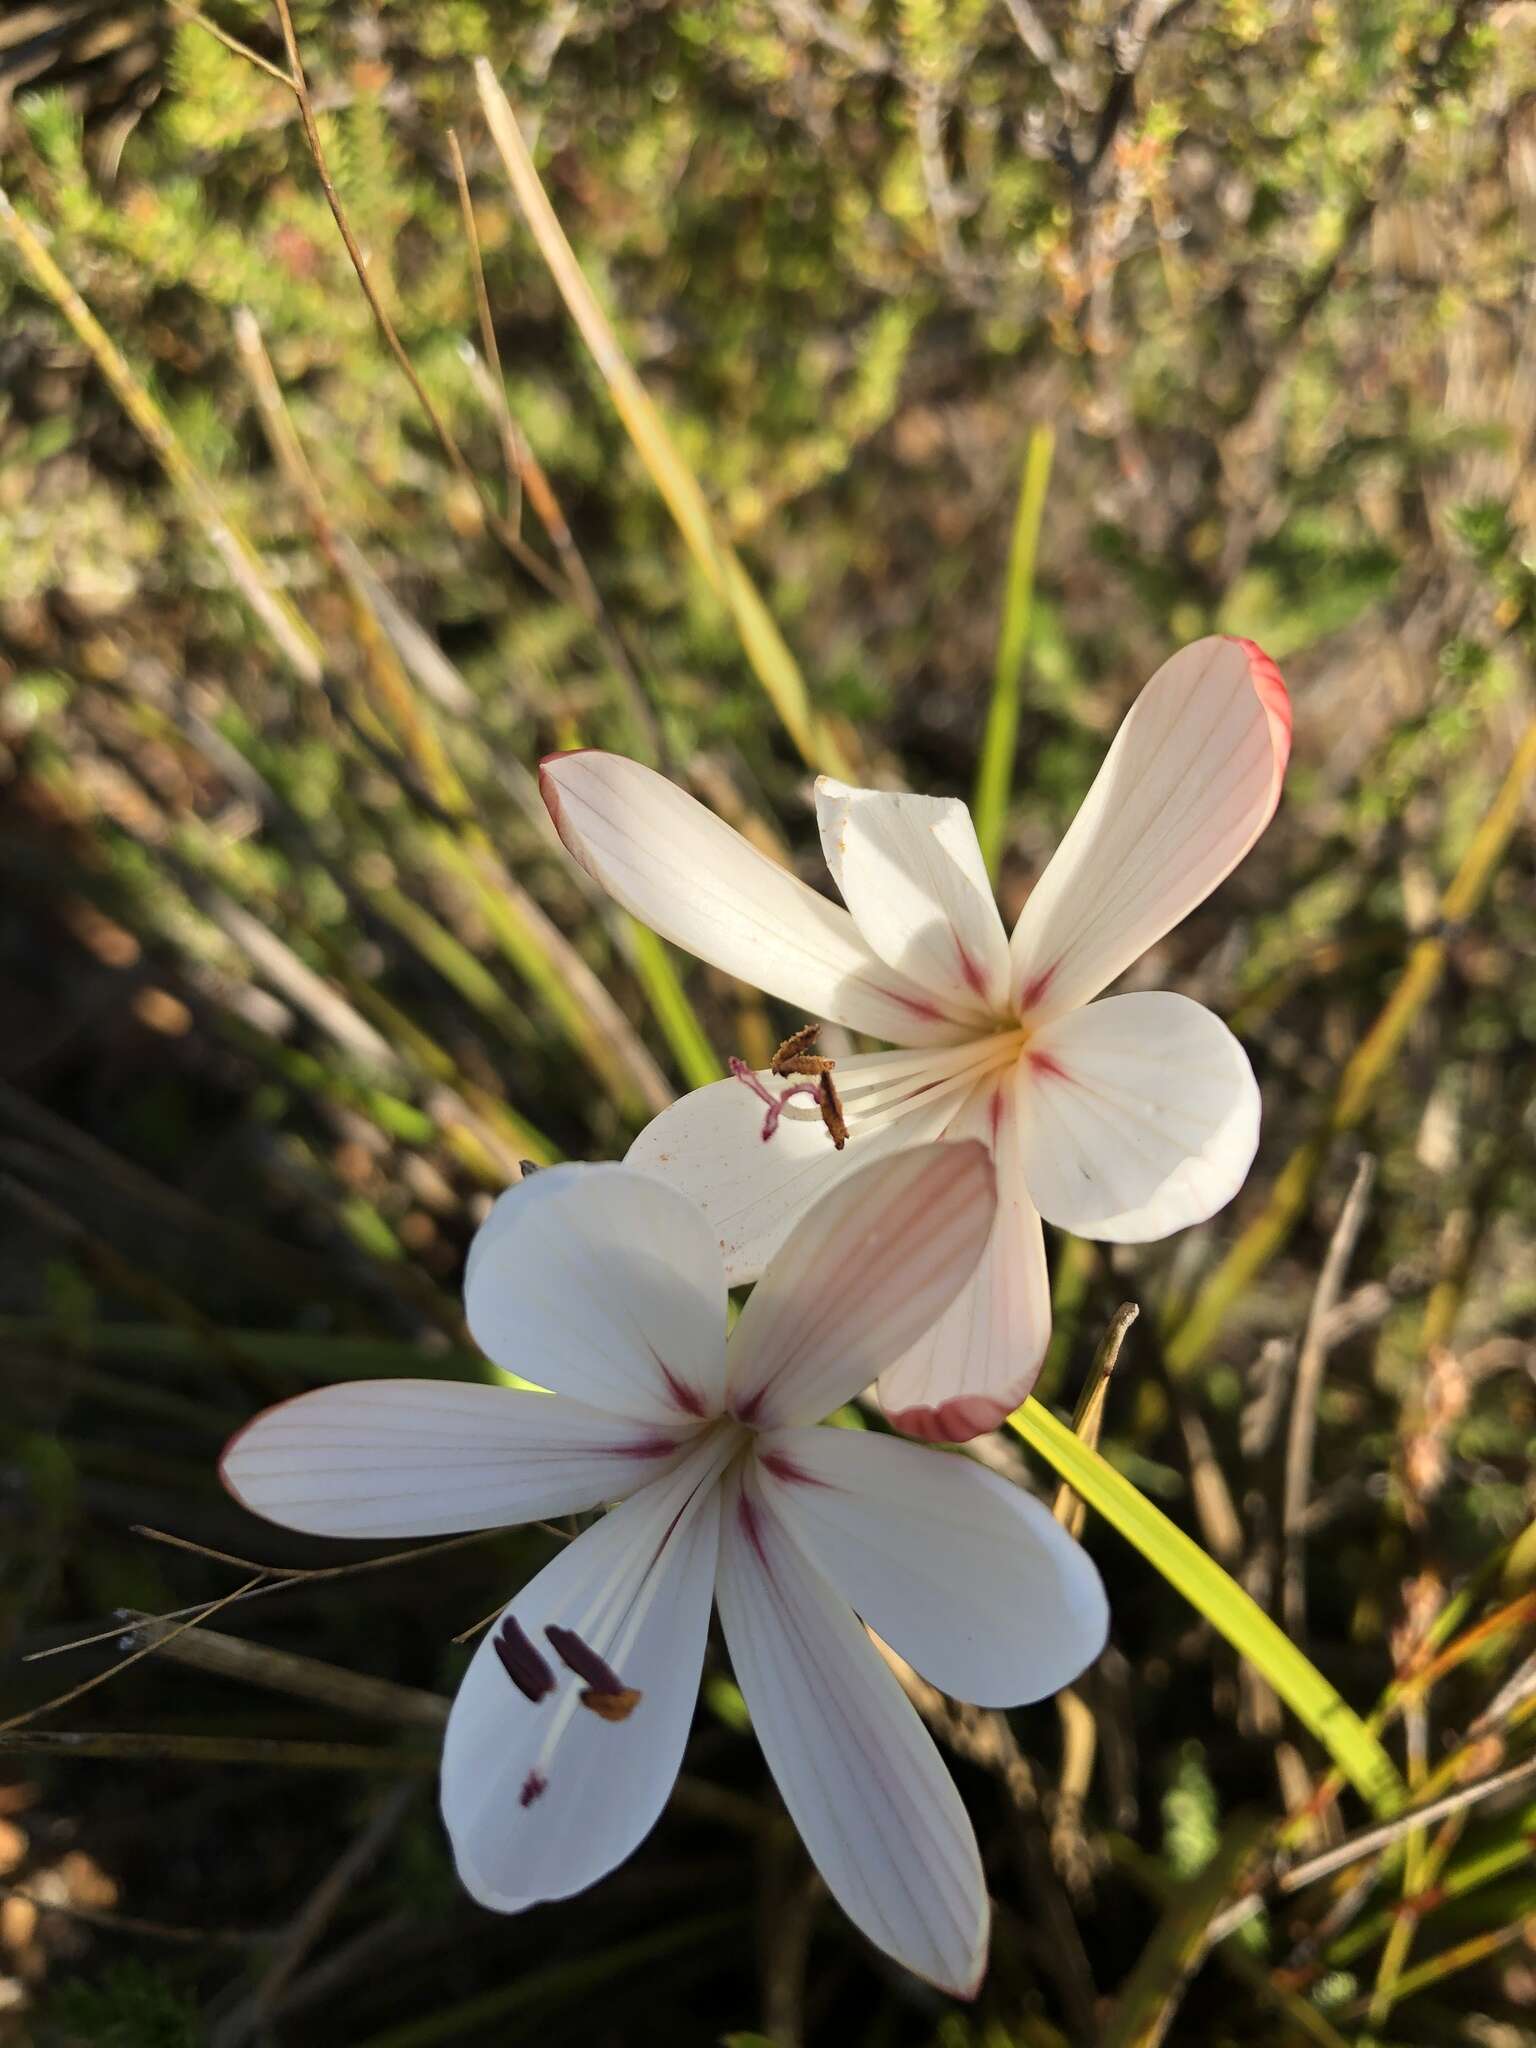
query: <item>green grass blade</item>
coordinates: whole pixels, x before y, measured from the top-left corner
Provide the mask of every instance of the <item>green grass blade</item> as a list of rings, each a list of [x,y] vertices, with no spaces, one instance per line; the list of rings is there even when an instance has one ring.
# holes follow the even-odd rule
[[[1103,1517],[1256,1668],[1328,1752],[1335,1764],[1377,1814],[1389,1818],[1406,1802],[1406,1792],[1396,1768],[1380,1742],[1317,1669],[1230,1576],[1096,1452],[1080,1442],[1051,1412],[1031,1398],[1010,1419],[1010,1426],[1055,1469],[1092,1510]]]
[[[1054,451],[1054,431],[1042,424],[1032,430],[1026,454],[1010,550],[991,697],[979,761],[973,809],[977,834],[989,873],[996,877],[1011,794],[1022,674],[1032,614],[1037,550]]]
[[[731,613],[745,656],[797,749],[809,768],[846,776],[848,769],[831,732],[815,717],[801,671],[767,607],[728,539],[719,531],[702,486],[684,458],[653,399],[627,359],[609,321],[577,261],[542,184],[510,104],[488,59],[480,56],[475,65],[476,82],[491,135],[531,233],[606,386],[623,425],[652,478],[704,580]]]
[[[664,942],[645,926],[628,919],[627,944],[635,971],[685,1082],[690,1089],[702,1088],[724,1077],[724,1065],[714,1051],[683,988],[672,957]]]
[[[1164,1913],[1118,1997],[1099,2038],[1099,2048],[1152,2048],[1172,2037],[1169,2027],[1187,1986],[1209,1949],[1209,1926],[1259,1848],[1265,1833],[1265,1821],[1258,1815],[1242,1815],[1229,1826],[1209,1862],[1189,1881],[1168,1887],[1164,1895]]]

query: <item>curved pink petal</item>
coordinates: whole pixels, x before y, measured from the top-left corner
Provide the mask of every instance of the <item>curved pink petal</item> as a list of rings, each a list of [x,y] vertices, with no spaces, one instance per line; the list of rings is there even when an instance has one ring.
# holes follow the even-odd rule
[[[881,960],[860,936],[848,913],[819,895],[655,771],[620,756],[590,750],[551,756],[541,765],[540,780],[547,808],[568,850],[619,904],[656,932],[706,962],[801,1009],[807,1017],[834,1021],[898,1044],[949,1043],[963,1032],[924,989]]]
[[[955,1102],[951,1094],[919,1093],[880,1129],[852,1136],[842,1151],[837,1151],[819,1117],[783,1116],[769,1140],[763,1140],[764,1106],[745,1085],[730,1079],[682,1096],[646,1126],[627,1153],[625,1163],[666,1181],[702,1208],[717,1239],[730,1285],[756,1280],[805,1210],[850,1173],[891,1151],[939,1137],[953,1117]],[[836,1078],[846,1090],[850,1109],[865,1075],[883,1056],[862,1055],[838,1062]],[[788,1085],[765,1071],[758,1078],[775,1093]]]
[[[848,1606],[813,1568],[751,1481],[728,1485],[722,1521],[718,1600],[727,1645],[761,1747],[792,1818],[835,1900],[872,1943],[918,1975],[961,1997],[974,1996],[986,1964],[989,1904],[975,1837],[957,1792],[918,1716]]]
[[[823,775],[817,782],[817,815],[827,864],[862,937],[882,960],[925,989],[948,1012],[985,1021],[1005,1011],[1009,993],[1009,948],[968,807],[957,800],[852,788]]]
[[[432,1380],[396,1379],[342,1384],[304,1393],[263,1412],[231,1439],[220,1462],[220,1478],[237,1501],[269,1521],[315,1535],[356,1538],[427,1536],[506,1526],[619,1500],[654,1479],[675,1461],[698,1427],[639,1425],[560,1397],[479,1384]]]
[[[982,1143],[967,1141],[909,1148],[848,1174],[798,1222],[750,1297],[730,1338],[726,1395],[730,1413],[758,1428],[820,1420],[871,1381],[882,1368],[926,1331],[965,1284],[988,1238],[996,1205],[993,1166]]]
[[[1203,1006],[1175,993],[1137,993],[1103,1000],[1054,1020],[1030,1039],[1017,1081],[1023,1173],[1034,1201],[1047,1221],[1087,1237],[1127,1243],[1156,1239],[1203,1220],[1230,1201],[1245,1180],[1258,1143],[1260,1095],[1245,1052],[1226,1026]]]
[[[705,1650],[718,1550],[720,1489],[713,1481],[700,1486],[704,1455],[637,1495],[582,1533],[522,1589],[483,1637],[452,1705],[442,1757],[441,1805],[459,1876],[478,1902],[503,1913],[582,1891],[627,1857],[655,1824],[676,1780],[690,1728]],[[550,1624],[574,1631],[640,1698],[627,1719],[612,1723],[579,1704],[580,1679],[566,1669],[544,1633]],[[556,1682],[538,1699],[527,1697],[505,1670],[496,1641],[510,1617]]]
[[[1166,662],[1137,697],[1075,819],[1026,904],[1011,939],[1014,1001],[1027,1022],[1042,1022],[1092,998],[1205,899],[1254,844],[1276,809],[1290,748],[1291,716],[1285,686],[1273,662],[1250,641],[1210,637],[1183,649]]]
[[[1040,1371],[1051,1334],[1051,1297],[1041,1221],[1026,1184],[1021,1155],[1015,1067],[1010,1066],[978,1087],[950,1127],[949,1137],[980,1137],[993,1152],[997,1175],[997,1215],[990,1238],[972,1276],[937,1322],[879,1376],[878,1394],[891,1427],[929,1442],[961,1442],[996,1429],[1029,1393]]]
[[[727,1284],[716,1243],[703,1214],[685,1196],[627,1165],[600,1163],[548,1167],[502,1194],[471,1245],[465,1276],[465,1311],[474,1340],[495,1364],[540,1386],[620,1415],[668,1426],[718,1413],[723,1392]]]
[[[1093,1562],[1040,1501],[974,1461],[868,1432],[821,1427],[764,1433],[757,1443],[757,1470],[764,1495],[812,1563],[870,1627],[931,1682],[952,1697],[983,1706],[1011,1707],[1047,1697],[1073,1681],[1099,1655],[1106,1639],[1109,1608]]]

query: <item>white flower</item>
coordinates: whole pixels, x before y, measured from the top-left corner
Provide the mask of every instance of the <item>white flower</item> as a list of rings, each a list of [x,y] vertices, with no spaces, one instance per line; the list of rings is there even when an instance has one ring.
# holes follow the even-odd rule
[[[710,1216],[734,1283],[758,1274],[808,1200],[869,1157],[938,1138],[981,1137],[997,1159],[1000,1203],[994,1238],[973,1279],[938,1324],[880,1377],[880,1398],[895,1427],[924,1438],[962,1440],[996,1426],[1030,1390],[1047,1346],[1051,1312],[1040,1218],[1084,1236],[1125,1242],[1154,1239],[1209,1217],[1238,1191],[1256,1151],[1260,1097],[1245,1053],[1217,1017],[1176,993],[1094,997],[1209,894],[1250,848],[1274,812],[1290,747],[1290,705],[1279,672],[1252,642],[1209,637],[1171,657],[1133,704],[1080,811],[1028,900],[1010,941],[999,918],[967,808],[955,800],[857,790],[822,777],[816,797],[823,851],[847,910],[817,894],[656,773],[620,757],[587,751],[549,758],[540,780],[565,846],[620,904],[669,940],[801,1010],[906,1048],[840,1061],[836,1076],[851,1137],[837,1153],[813,1108],[792,1103],[765,1145],[762,1104],[733,1080],[698,1090],[664,1112],[638,1137],[627,1158],[687,1192]]]
[[[1096,1568],[1039,1503],[972,1462],[871,1433],[813,1427],[930,1327],[974,1268],[994,1221],[994,1170],[976,1143],[910,1149],[851,1174],[799,1221],[727,1338],[727,1285],[719,1250],[700,1210],[655,1178],[619,1164],[553,1167],[501,1197],[471,1248],[465,1299],[472,1332],[496,1365],[554,1388],[551,1394],[441,1381],[356,1382],[304,1394],[261,1415],[226,1449],[221,1472],[235,1498],[271,1520],[314,1534],[385,1539],[493,1527],[620,1501],[523,1588],[480,1644],[450,1712],[442,1768],[442,1807],[462,1881],[482,1903],[505,1912],[582,1891],[628,1855],[658,1819],[680,1766],[700,1677],[713,1593],[755,1730],[789,1810],[834,1896],[872,1942],[933,1982],[967,1995],[985,1967],[989,1906],[975,1839],[956,1791],[925,1730],[854,1611],[937,1687],[983,1706],[1038,1700],[1071,1681],[1102,1648],[1108,1615]]]

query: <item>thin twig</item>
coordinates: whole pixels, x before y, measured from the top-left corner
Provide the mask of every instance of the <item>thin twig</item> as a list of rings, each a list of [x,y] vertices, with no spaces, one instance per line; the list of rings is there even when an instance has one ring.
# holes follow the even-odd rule
[[[292,92],[296,92],[295,81],[290,74],[225,29],[186,0],[167,0],[172,10],[189,22],[204,30],[233,54],[264,72]]]
[[[236,1764],[293,1769],[329,1769],[402,1772],[424,1775],[437,1771],[439,1759],[437,1748],[375,1747],[354,1743],[141,1732],[27,1731],[0,1734],[0,1753],[133,1761],[177,1762],[197,1765]]]
[[[288,0],[275,0],[302,126],[321,187],[380,333],[415,395],[451,468],[474,494],[490,530],[506,551],[554,596],[564,599],[567,594],[557,573],[550,569],[488,502],[484,488],[421,379],[378,292],[331,175],[307,83]]]
[[[1072,1421],[1072,1432],[1090,1448],[1097,1448],[1111,1378],[1126,1337],[1141,1312],[1138,1304],[1126,1301],[1117,1308],[1100,1341]],[[1080,1537],[1086,1521],[1087,1507],[1065,1481],[1059,1486],[1051,1512],[1072,1537]]]
[[[34,1907],[40,1915],[58,1914],[87,1926],[122,1935],[145,1937],[197,1948],[218,1947],[250,1948],[267,1939],[263,1933],[231,1930],[188,1928],[92,1908],[39,1895],[23,1886],[0,1882],[0,1900],[17,1900]]]
[[[508,517],[515,523],[520,514],[523,487],[519,454],[519,436],[507,402],[504,374],[494,324],[472,196],[457,131],[450,127],[447,131],[447,142],[460,204],[461,217],[467,244],[482,347],[488,369],[488,393],[498,422],[508,498]]]
[[[525,495],[556,551],[571,592],[603,645],[624,690],[630,718],[650,760],[667,766],[667,755],[663,739],[622,636],[610,616],[572,533],[546,472],[510,412],[483,265],[473,202],[457,134],[450,128],[448,139],[472,269],[484,362],[466,347],[466,358],[473,382],[490,404],[497,420],[509,492],[515,505]]]
[[[448,1718],[450,1702],[440,1695],[390,1680],[351,1671],[306,1655],[280,1650],[205,1628],[169,1631],[152,1615],[133,1613],[134,1630],[143,1632],[150,1647],[162,1648],[171,1661],[220,1676],[302,1698],[344,1713],[401,1725],[441,1730]]]
[[[253,1993],[223,2020],[214,2037],[214,2048],[237,2048],[269,2025],[277,2002],[350,1893],[381,1853],[402,1823],[420,1788],[409,1780],[391,1790],[362,1829],[311,1892],[285,1932]]]
[[[248,537],[229,519],[208,481],[187,454],[165,414],[48,251],[42,239],[16,211],[5,192],[0,189],[0,227],[20,254],[37,288],[55,305],[91,356],[101,374],[187,504],[238,590],[302,679],[316,685],[323,675],[318,641],[286,597]]]
[[[498,1529],[474,1531],[372,1558],[332,1567],[308,1568],[258,1566],[176,1536],[137,1525],[132,1532],[217,1561],[255,1571],[265,1583],[243,1590],[213,1603],[199,1603],[150,1618],[156,1622],[173,1622],[188,1616],[203,1618],[222,1606],[314,1582],[363,1573],[481,1542],[504,1532]],[[25,1661],[38,1661],[90,1646],[133,1632],[136,1624],[122,1616],[115,1626],[31,1654]],[[164,1640],[148,1645],[147,1649],[164,1648]]]
[[[720,533],[704,492],[680,453],[658,409],[625,354],[560,225],[509,102],[489,61],[482,55],[475,62],[476,83],[491,135],[514,193],[553,278],[611,396],[614,406],[663,498],[701,574],[732,615],[744,652],[807,766],[842,776],[850,772],[835,737],[814,714],[799,666],[733,547]]]
[[[1357,1862],[1393,1846],[1399,1840],[1473,1804],[1512,1789],[1536,1776],[1536,1756],[1499,1774],[1461,1788],[1423,1806],[1413,1808],[1275,1876],[1271,1888],[1289,1896]],[[1262,1891],[1255,1891],[1234,1903],[1211,1923],[1211,1940],[1219,1941],[1262,1910]]]
[[[1304,1558],[1307,1502],[1310,1489],[1319,1397],[1328,1353],[1323,1331],[1337,1302],[1366,1217],[1375,1171],[1375,1156],[1362,1152],[1320,1271],[1298,1357],[1287,1444],[1282,1513],[1282,1611],[1289,1635],[1300,1644],[1306,1633]]]
[[[0,1723],[0,1737],[4,1737],[42,1716],[53,1712],[101,1686],[128,1666],[149,1655],[173,1637],[178,1636],[237,1600],[252,1594],[264,1581],[264,1573],[231,1593],[197,1610],[190,1618],[177,1624],[165,1638],[143,1645],[129,1652],[114,1664],[50,1700]]]

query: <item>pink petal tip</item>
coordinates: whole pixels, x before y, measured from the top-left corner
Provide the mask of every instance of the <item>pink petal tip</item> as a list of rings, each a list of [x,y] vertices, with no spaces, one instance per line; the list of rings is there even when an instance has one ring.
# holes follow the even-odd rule
[[[587,754],[601,753],[599,749],[579,748],[553,752],[541,758],[538,771],[540,793],[555,829],[567,851],[580,867],[591,871],[579,841],[573,840],[564,812],[560,782],[556,770],[559,765]]]
[[[990,1396],[964,1396],[952,1398],[933,1407],[914,1407],[886,1414],[892,1429],[925,1442],[956,1444],[988,1433],[1001,1426],[1018,1402],[1001,1402]]]
[[[1248,659],[1254,688],[1269,720],[1275,755],[1277,784],[1284,773],[1291,749],[1293,720],[1290,699],[1285,683],[1275,662],[1253,640],[1230,634],[1229,639],[1243,650]]]

